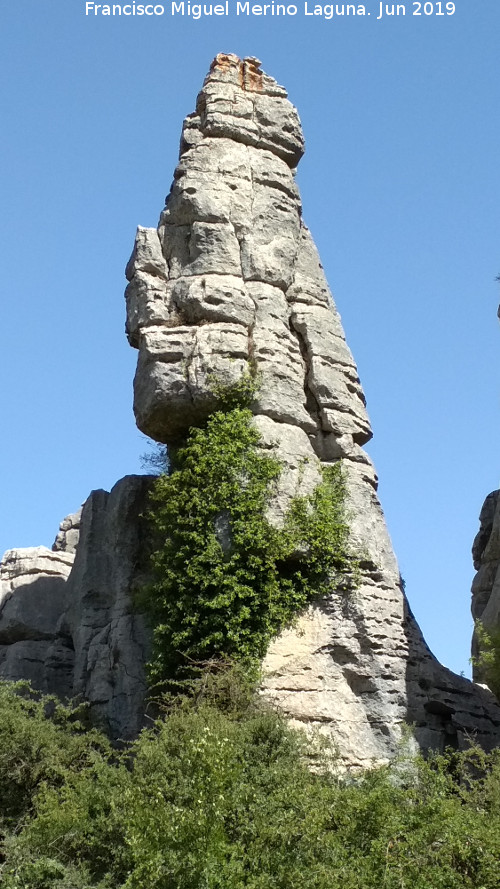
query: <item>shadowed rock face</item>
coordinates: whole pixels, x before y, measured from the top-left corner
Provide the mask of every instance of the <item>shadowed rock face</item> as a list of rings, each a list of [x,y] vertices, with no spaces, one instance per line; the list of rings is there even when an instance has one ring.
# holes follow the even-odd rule
[[[489,494],[484,503],[480,515],[480,528],[473,544],[472,553],[474,566],[477,572],[473,580],[471,609],[474,620],[482,623],[485,629],[491,631],[500,629],[500,490]],[[478,641],[474,633],[472,644],[472,657],[477,657],[479,653]],[[481,671],[476,664],[473,668],[475,678],[481,682]]]
[[[83,507],[79,542],[72,571],[67,583],[67,604],[63,620],[74,649],[72,693],[89,702],[93,720],[114,738],[129,739],[135,737],[143,725],[144,705],[146,694],[145,664],[149,653],[149,634],[142,616],[138,613],[134,594],[144,581],[147,561],[146,528],[141,516],[145,509],[151,476],[131,476],[120,479],[109,493],[103,490],[93,491]]]
[[[376,472],[362,447],[371,436],[363,392],[313,240],[303,220],[294,171],[304,149],[299,119],[283,88],[261,71],[259,61],[220,54],[214,61],[197,101],[195,112],[184,121],[179,162],[157,229],[139,228],[127,272],[127,336],[140,352],[134,386],[134,408],[139,429],[161,442],[173,443],[183,438],[191,425],[201,423],[215,406],[213,379],[231,384],[255,368],[262,382],[253,410],[265,447],[275,449],[284,466],[280,489],[270,508],[270,516],[279,523],[292,495],[310,491],[319,480],[321,464],[343,459],[348,484],[352,539],[361,561],[361,584],[348,601],[340,592],[312,606],[294,629],[285,631],[271,646],[264,664],[263,693],[297,723],[316,726],[335,740],[346,763],[357,767],[384,761],[394,754],[403,721],[414,723],[416,740],[423,748],[462,747],[470,733],[487,747],[500,742],[500,712],[491,694],[441,667],[428,649],[403,595],[399,572],[377,496]]]
[[[128,739],[135,737],[143,724],[146,692],[145,663],[148,657],[150,637],[144,621],[134,604],[134,592],[144,581],[144,572],[147,562],[144,523],[141,519],[150,482],[150,476],[127,476],[119,481],[109,493],[102,490],[92,492],[80,513],[67,517],[61,524],[53,550],[40,547],[7,551],[0,565],[0,679],[30,681],[35,689],[67,699],[74,697],[88,701],[92,720],[113,738]]]

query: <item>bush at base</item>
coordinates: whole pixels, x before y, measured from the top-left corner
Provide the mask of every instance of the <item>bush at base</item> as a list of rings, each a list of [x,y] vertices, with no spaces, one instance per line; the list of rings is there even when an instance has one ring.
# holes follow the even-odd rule
[[[308,769],[304,735],[288,728],[276,714],[263,710],[246,693],[235,697],[235,707],[226,700],[224,712],[213,703],[217,691],[198,705],[186,698],[122,754],[113,753],[98,735],[77,733],[81,753],[75,758],[75,730],[69,722],[56,723],[45,715],[44,704],[28,712],[9,688],[1,687],[0,723],[11,720],[14,736],[0,735],[0,762],[17,774],[20,797],[29,801],[10,824],[3,845],[0,882],[5,889],[239,889],[479,889],[497,889],[500,864],[500,750],[488,756],[476,750],[418,761],[403,773],[397,764],[346,782],[318,763],[314,774]],[[44,777],[33,790],[31,777],[35,770]],[[40,747],[31,742],[38,734]]]

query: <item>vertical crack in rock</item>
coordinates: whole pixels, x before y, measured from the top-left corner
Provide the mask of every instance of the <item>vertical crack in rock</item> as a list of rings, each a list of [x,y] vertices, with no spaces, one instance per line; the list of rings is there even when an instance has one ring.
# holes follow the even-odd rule
[[[304,382],[305,406],[316,428],[320,428],[321,424],[320,411],[320,406],[316,397],[309,384],[309,378],[311,367],[307,347],[303,336],[300,331],[295,328],[292,314],[289,317],[289,326],[293,336],[296,338],[304,366]],[[317,441],[317,435],[312,435],[311,440],[314,446]],[[315,450],[316,454],[321,458],[323,455]]]

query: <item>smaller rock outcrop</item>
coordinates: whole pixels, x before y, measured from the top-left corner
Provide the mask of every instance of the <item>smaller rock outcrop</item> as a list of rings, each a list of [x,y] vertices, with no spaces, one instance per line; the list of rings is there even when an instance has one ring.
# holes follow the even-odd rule
[[[151,476],[130,475],[117,482],[110,492],[99,490],[92,492],[83,507],[79,542],[72,571],[67,584],[67,609],[63,617],[74,648],[73,694],[89,702],[93,720],[114,738],[128,739],[135,737],[142,726],[146,691],[145,667],[149,651],[149,635],[143,619],[134,606],[134,593],[144,580],[147,561],[146,531],[140,517],[145,508],[147,492],[151,483]]]
[[[38,690],[67,697],[72,691],[72,664],[73,654],[71,646],[60,634],[60,622],[67,605],[66,594],[66,585],[74,560],[74,553],[48,550],[45,546],[31,548],[13,549],[6,552],[0,564],[0,678],[13,680],[28,679]]]
[[[79,539],[81,520],[82,508],[76,513],[68,515],[61,523],[53,545],[52,550],[56,552],[61,551],[68,553],[75,553],[78,545]]]
[[[65,518],[61,524],[52,551],[45,547],[9,550],[0,564],[0,679],[30,681],[35,689],[67,699],[77,698],[88,702],[92,720],[114,738],[133,739],[143,725],[146,690],[145,666],[149,650],[149,634],[142,616],[138,613],[133,600],[136,589],[143,582],[147,551],[144,523],[141,519],[151,476],[127,476],[119,481],[109,493],[102,490],[92,492],[81,511]]]
[[[471,609],[474,620],[479,621],[487,632],[500,631],[500,490],[495,490],[486,497],[479,517],[480,527],[473,544],[472,553],[474,565],[477,572],[474,578],[472,586],[472,600]],[[479,641],[475,631],[472,642],[473,670],[475,678],[480,681],[483,677],[480,666],[476,663],[479,652]]]

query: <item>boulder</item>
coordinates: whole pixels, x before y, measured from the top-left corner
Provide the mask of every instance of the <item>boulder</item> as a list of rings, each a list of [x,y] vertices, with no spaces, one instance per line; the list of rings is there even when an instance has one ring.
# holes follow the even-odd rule
[[[52,550],[56,552],[60,551],[68,553],[75,553],[78,545],[81,520],[81,508],[78,512],[66,516],[61,523],[53,545]]]

